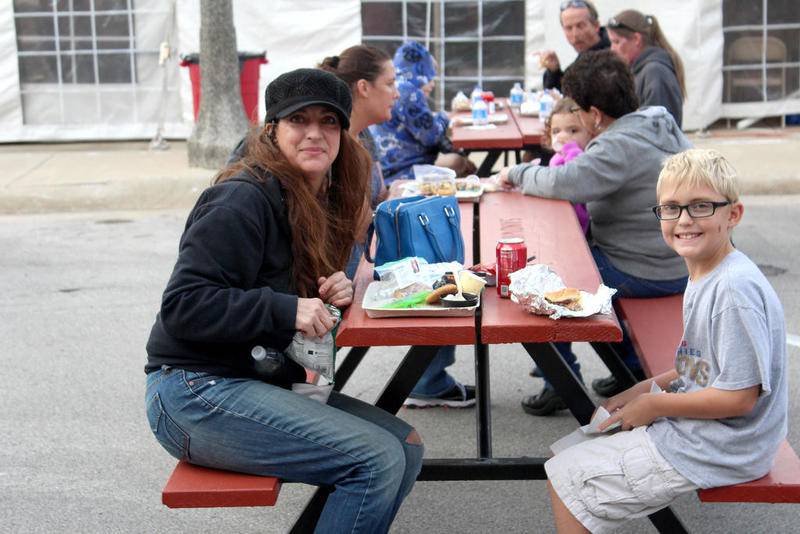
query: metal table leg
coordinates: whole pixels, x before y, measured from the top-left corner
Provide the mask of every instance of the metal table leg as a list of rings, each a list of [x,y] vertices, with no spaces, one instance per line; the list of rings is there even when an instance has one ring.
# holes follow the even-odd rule
[[[485,157],[477,171],[477,175],[480,177],[486,177],[490,176],[495,163],[497,162],[502,151],[497,149],[493,149],[488,151],[486,157]]]
[[[477,456],[481,459],[492,458],[491,396],[490,389],[490,373],[488,355],[488,346],[477,339],[475,346],[475,367],[476,389],[476,412]],[[478,307],[475,316],[476,332],[481,333],[482,308]]]
[[[369,349],[369,347],[351,347],[348,351],[335,373],[333,390],[340,392],[358,366]]]
[[[596,406],[590,397],[585,387],[565,361],[552,343],[522,343],[525,349],[552,384],[556,391],[564,401],[568,408],[581,425],[587,424],[590,420]]]
[[[636,384],[637,380],[625,364],[619,354],[614,347],[615,344],[603,342],[592,342],[591,345],[595,351],[600,357],[611,373],[622,386],[626,389]]]

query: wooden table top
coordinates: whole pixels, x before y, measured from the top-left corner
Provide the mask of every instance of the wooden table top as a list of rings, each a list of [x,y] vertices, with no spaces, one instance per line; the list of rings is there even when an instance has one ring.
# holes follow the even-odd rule
[[[480,205],[481,261],[488,264],[494,261],[496,244],[501,237],[521,236],[525,239],[528,257],[535,256],[531,263],[544,263],[559,275],[566,285],[594,293],[600,283],[601,279],[571,204],[566,201],[527,196],[517,192],[485,194]],[[570,318],[555,320],[527,313],[519,305],[497,295],[496,288],[487,288],[484,293],[481,339],[484,343],[571,341],[620,341],[621,331],[615,315],[597,315],[586,318]]]
[[[566,285],[595,293],[601,280],[570,202],[528,196],[512,192],[484,194],[480,202],[481,263],[494,263],[495,249],[499,237],[523,235],[529,256],[535,256],[534,262],[545,263],[561,276]],[[463,345],[476,343],[475,320],[474,316],[458,317],[441,317],[369,318],[361,305],[367,285],[373,281],[371,264],[363,260],[356,274],[354,302],[345,312],[337,334],[337,346]],[[482,298],[482,322],[480,338],[483,343],[541,342],[558,341],[619,341],[622,333],[615,315],[553,320],[546,317],[529,314],[518,305],[497,295],[495,287],[485,288]],[[472,223],[474,203],[459,203],[465,250],[465,265],[472,265]]]
[[[452,141],[455,148],[473,150],[488,150],[492,149],[513,150],[523,148],[523,138],[517,123],[510,112],[510,108],[506,105],[496,112],[508,114],[508,120],[500,124],[495,124],[493,128],[475,128],[468,125],[453,125],[452,130]],[[471,117],[470,112],[454,112],[450,114],[451,118],[464,117]]]
[[[517,125],[522,137],[523,146],[537,145],[541,145],[541,139],[544,133],[544,122],[537,116],[524,116],[519,113],[519,109],[507,107]]]

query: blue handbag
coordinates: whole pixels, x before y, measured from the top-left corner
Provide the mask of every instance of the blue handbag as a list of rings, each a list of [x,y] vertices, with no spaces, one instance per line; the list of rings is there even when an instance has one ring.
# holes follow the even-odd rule
[[[377,237],[377,244],[375,258],[370,258],[367,252],[367,260],[379,266],[389,262],[413,256],[425,258],[429,263],[456,261],[464,263],[464,245],[460,224],[460,213],[457,200],[454,196],[414,196],[383,201],[376,209],[373,220],[374,231]]]

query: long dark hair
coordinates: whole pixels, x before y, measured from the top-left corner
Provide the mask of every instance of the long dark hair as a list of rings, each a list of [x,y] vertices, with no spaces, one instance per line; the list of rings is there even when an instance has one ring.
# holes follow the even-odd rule
[[[317,279],[345,269],[357,236],[358,224],[364,218],[366,186],[369,182],[370,158],[366,150],[345,129],[341,130],[339,152],[331,167],[331,181],[323,199],[311,191],[308,180],[286,158],[277,145],[273,128],[280,127],[278,122],[253,129],[249,132],[244,157],[221,170],[214,178],[214,184],[223,182],[245,171],[259,181],[265,182],[271,174],[284,189],[289,225],[292,234],[293,276],[299,297],[318,297]]]
[[[386,62],[391,61],[391,57],[383,50],[367,45],[356,45],[346,49],[340,55],[327,57],[319,64],[318,68],[325,70],[334,74],[344,81],[353,90],[355,85],[361,78],[373,83],[381,73]]]
[[[607,25],[608,28],[626,38],[630,38],[635,33],[641,34],[644,46],[653,46],[662,48],[667,52],[673,65],[683,98],[686,98],[685,76],[683,63],[679,55],[671,45],[662,31],[656,17],[652,15],[646,15],[636,10],[624,10],[610,19]]]

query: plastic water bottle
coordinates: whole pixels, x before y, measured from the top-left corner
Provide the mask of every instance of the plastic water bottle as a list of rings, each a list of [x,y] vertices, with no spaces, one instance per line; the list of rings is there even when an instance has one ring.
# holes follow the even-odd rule
[[[483,126],[488,124],[488,107],[486,103],[482,98],[472,103],[472,120],[474,125],[479,126]]]
[[[554,100],[552,96],[546,90],[539,101],[540,106],[539,115],[540,119],[544,120],[548,118],[552,112],[554,104]]]
[[[481,87],[477,84],[476,84],[470,96],[470,102],[473,107],[475,103],[479,101],[482,101],[482,91]]]
[[[267,377],[272,377],[276,375],[284,365],[284,355],[280,352],[270,348],[266,348],[257,344],[251,349],[251,353],[256,369],[260,375]]]
[[[518,108],[522,104],[524,97],[524,91],[521,86],[519,82],[515,82],[514,85],[510,91],[509,102],[512,107]]]

